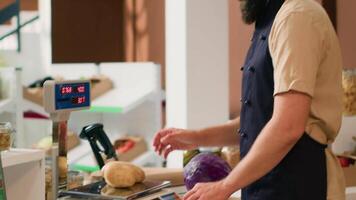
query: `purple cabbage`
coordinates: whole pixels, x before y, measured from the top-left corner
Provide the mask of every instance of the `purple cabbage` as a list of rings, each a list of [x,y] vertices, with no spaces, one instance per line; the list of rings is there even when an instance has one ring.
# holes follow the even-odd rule
[[[226,177],[231,171],[231,169],[227,162],[215,154],[211,153],[200,153],[191,160],[184,168],[184,179],[185,185],[188,190],[192,189],[197,183],[210,182],[218,181]]]

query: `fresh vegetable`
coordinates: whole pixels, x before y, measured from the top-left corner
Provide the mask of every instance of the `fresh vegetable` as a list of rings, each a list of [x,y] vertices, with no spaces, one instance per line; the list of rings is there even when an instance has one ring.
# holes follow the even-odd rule
[[[193,150],[188,150],[183,152],[183,166],[186,166],[192,158],[199,154],[201,152],[197,149]]]
[[[52,137],[50,136],[46,137],[45,137],[40,140],[37,144],[37,148],[44,149],[48,149],[52,147]]]
[[[184,171],[184,179],[185,185],[188,190],[192,189],[197,183],[206,182],[211,182],[218,181],[226,177],[231,171],[231,169],[227,162],[222,159],[215,154],[211,153],[201,153],[196,156],[185,166]]]
[[[349,167],[350,163],[350,159],[345,157],[338,157],[340,164],[343,168],[348,167]]]
[[[118,145],[117,149],[116,150],[117,152],[121,154],[121,153],[125,153],[131,149],[135,146],[135,142],[131,140],[126,140],[124,141]]]

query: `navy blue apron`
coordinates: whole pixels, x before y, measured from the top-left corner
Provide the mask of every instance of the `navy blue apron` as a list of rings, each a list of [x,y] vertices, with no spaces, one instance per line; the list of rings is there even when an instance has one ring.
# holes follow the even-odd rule
[[[241,126],[239,131],[240,137],[241,159],[247,154],[257,137],[263,128],[272,117],[274,97],[273,96],[274,89],[273,66],[269,50],[268,39],[272,24],[278,11],[284,2],[284,0],[271,0],[268,4],[265,13],[259,17],[256,23],[251,46],[248,52],[244,66],[241,69],[243,73],[242,90],[242,106],[240,118]],[[302,137],[282,161],[273,170],[263,177],[242,190],[242,200],[326,200],[327,184],[325,146],[316,142],[305,133]]]

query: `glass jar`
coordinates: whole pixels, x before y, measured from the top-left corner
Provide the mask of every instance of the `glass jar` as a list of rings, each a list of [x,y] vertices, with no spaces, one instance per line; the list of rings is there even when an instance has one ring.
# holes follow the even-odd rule
[[[83,185],[84,177],[85,176],[81,173],[77,171],[69,171],[68,174],[68,178],[67,176],[68,183],[67,188],[69,189],[73,189],[79,187]]]
[[[356,70],[354,69],[343,70],[343,81],[342,81],[344,93],[343,98],[343,114],[347,116],[351,116],[356,115]]]
[[[11,124],[12,123],[6,122],[0,122],[0,151],[4,151],[9,150],[12,145],[12,138],[13,130]]]

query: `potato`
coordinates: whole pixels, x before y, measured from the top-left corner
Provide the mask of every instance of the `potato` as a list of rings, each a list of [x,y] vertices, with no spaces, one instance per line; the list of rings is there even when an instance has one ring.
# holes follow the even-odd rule
[[[102,168],[104,178],[107,184],[112,187],[117,188],[121,188],[130,187],[134,185],[137,183],[144,181],[145,177],[143,170],[136,166],[132,164],[125,162],[117,161],[113,161],[108,163]]]
[[[63,156],[59,156],[61,157],[58,157],[58,163],[59,177],[61,178],[65,178],[67,177],[68,169],[67,162],[67,158]]]
[[[142,191],[146,189],[145,185],[141,184],[135,184],[134,186],[127,188],[114,188],[108,185],[107,185],[101,190],[101,194],[103,195],[110,196],[124,196],[133,195],[131,194],[136,193]]]

